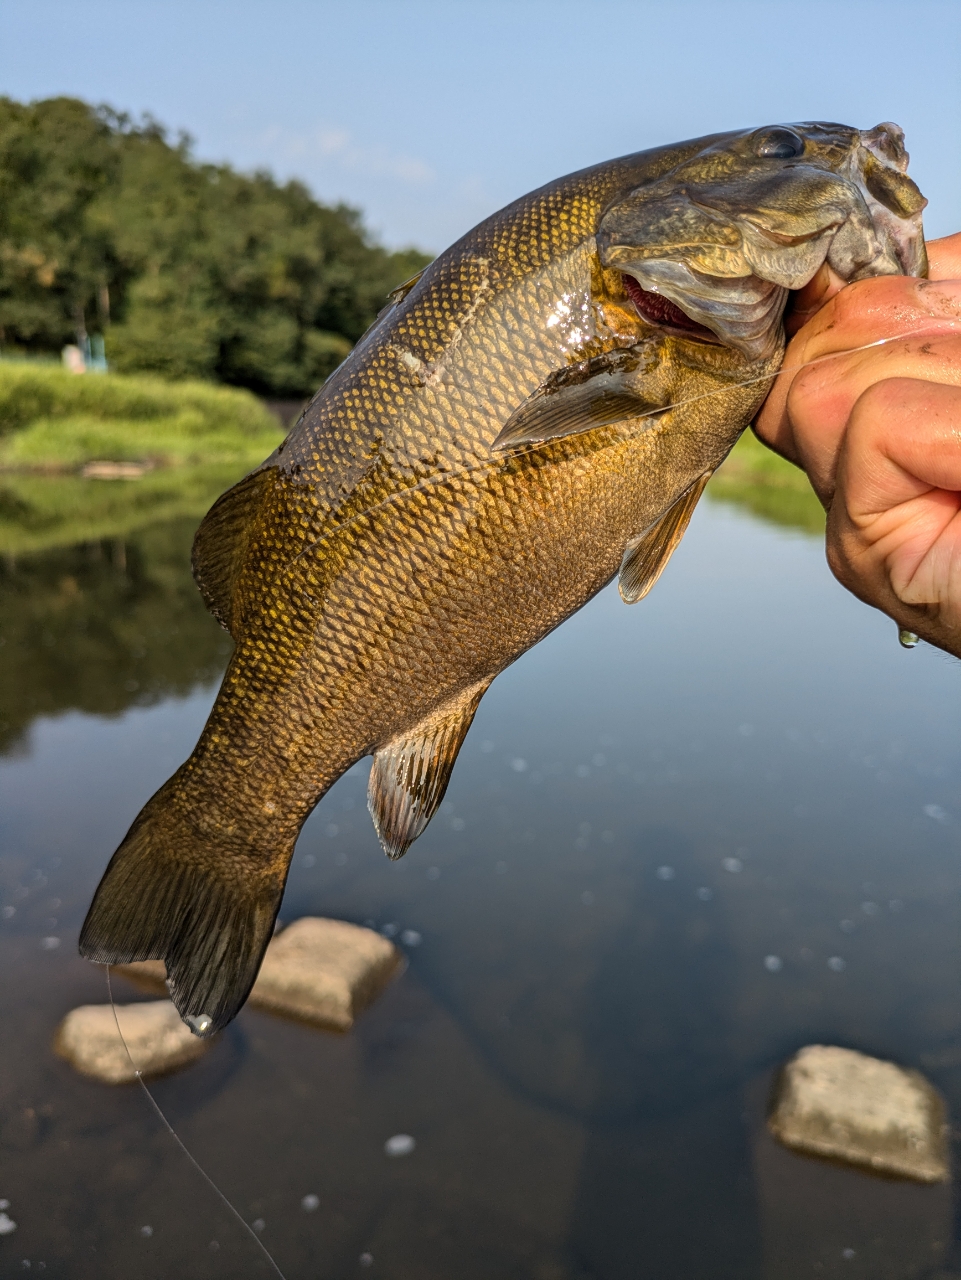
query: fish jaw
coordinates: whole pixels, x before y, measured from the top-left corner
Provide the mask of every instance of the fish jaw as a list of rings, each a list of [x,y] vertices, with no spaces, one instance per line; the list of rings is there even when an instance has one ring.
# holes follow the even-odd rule
[[[884,274],[925,274],[926,268],[921,213],[926,202],[905,171],[908,159],[899,127],[886,123],[866,132],[838,125],[811,124],[763,129],[717,141],[673,170],[615,200],[601,216],[597,239],[601,264],[621,270],[647,293],[664,296],[692,320],[752,361],[768,360],[783,343],[782,320],[789,291],[802,288],[826,261],[846,282]]]

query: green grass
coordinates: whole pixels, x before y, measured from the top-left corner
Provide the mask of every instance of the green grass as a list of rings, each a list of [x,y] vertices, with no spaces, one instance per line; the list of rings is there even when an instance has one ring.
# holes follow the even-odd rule
[[[183,517],[199,519],[220,493],[266,457],[283,438],[284,431],[261,403],[247,391],[195,382],[169,383],[156,378],[115,375],[74,375],[58,367],[0,361],[0,552],[16,554],[93,539],[126,536],[151,523]],[[86,479],[79,473],[86,464],[97,461],[147,463],[150,467],[140,478],[127,480]]]
[[[76,472],[88,462],[100,460],[146,462],[163,468],[230,463],[245,470],[255,465],[278,444],[283,434],[274,418],[255,397],[246,391],[196,382],[168,383],[156,378],[116,375],[74,375],[60,368],[0,362],[0,472]]]
[[[706,491],[710,498],[742,507],[772,523],[814,534],[823,534],[825,526],[825,512],[803,472],[762,445],[751,431],[746,431],[722,466],[711,480]]]

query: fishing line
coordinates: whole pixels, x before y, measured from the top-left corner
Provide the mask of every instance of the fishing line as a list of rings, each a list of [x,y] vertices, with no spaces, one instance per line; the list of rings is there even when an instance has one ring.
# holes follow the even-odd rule
[[[110,964],[105,966],[106,981],[110,1003],[118,1033],[137,1081],[159,1119],[183,1154],[245,1231],[250,1235],[267,1260],[274,1273],[282,1280],[285,1278],[278,1265],[257,1234],[214,1182],[186,1147],[169,1122],[145,1082],[140,1071],[134,1062],[120,1025],[117,1010],[112,993],[110,973]]]
[[[658,417],[668,412],[766,381],[772,381],[787,373],[794,373],[833,359],[856,354],[922,334],[932,337],[942,336],[942,330],[929,325],[863,344],[857,347],[816,357],[796,365],[783,366],[776,370],[692,396],[630,419],[635,422]],[[335,525],[319,538],[306,546],[290,561],[292,565],[356,522],[415,493],[489,470],[499,460],[496,456],[473,466],[460,468],[432,476],[391,495]],[[505,459],[524,457],[559,439],[567,440],[600,428],[590,426],[562,437],[533,443],[529,448],[517,449],[503,455]],[[623,433],[620,439],[600,446],[597,453],[615,447],[637,432],[632,429],[630,433]],[[961,320],[943,318],[931,322],[937,326],[946,325],[961,327]]]

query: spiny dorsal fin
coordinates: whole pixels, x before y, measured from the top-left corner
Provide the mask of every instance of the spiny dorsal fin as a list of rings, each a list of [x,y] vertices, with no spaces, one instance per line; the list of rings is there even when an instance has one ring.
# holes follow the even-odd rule
[[[672,554],[684,535],[696,505],[712,473],[708,471],[702,476],[653,524],[638,537],[630,542],[625,551],[619,573],[619,592],[626,603],[636,603],[647,595],[659,578]]]
[[[444,796],[456,758],[480,701],[490,684],[489,679],[471,687],[402,735],[378,749],[374,754],[368,789],[368,804],[378,835],[387,855],[393,859],[400,858],[415,839],[423,832]]]
[[[493,443],[492,449],[497,452],[576,434],[629,419],[658,413],[669,406],[647,375],[652,371],[652,360],[636,348],[613,351],[555,372],[514,412]]]
[[[257,469],[226,492],[218,499],[202,521],[195,536],[192,551],[192,565],[193,575],[209,610],[225,629],[234,634],[234,600],[235,588],[243,565],[252,523],[256,517],[263,495],[274,479],[273,467]]]

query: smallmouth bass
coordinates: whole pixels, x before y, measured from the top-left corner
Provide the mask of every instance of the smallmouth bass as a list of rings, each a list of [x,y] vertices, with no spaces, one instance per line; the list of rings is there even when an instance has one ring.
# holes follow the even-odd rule
[[[901,130],[889,124],[868,131],[817,123],[721,134],[631,155],[561,178],[494,214],[393,294],[374,326],[318,392],[281,447],[211,508],[194,541],[194,572],[206,602],[237,643],[215,705],[193,754],[141,811],[103,876],[81,933],[81,954],[104,964],[163,958],[172,999],[194,1032],[208,1036],[229,1022],[245,1001],[270,938],[299,830],[326,790],[359,758],[373,755],[368,803],[387,855],[400,857],[437,809],[480,699],[497,674],[594,596],[616,573],[626,601],[643,599],[664,569],[709,478],[757,412],[783,356],[785,301],[827,261],[844,280],[927,270],[920,216],[925,201],[909,177]]]

